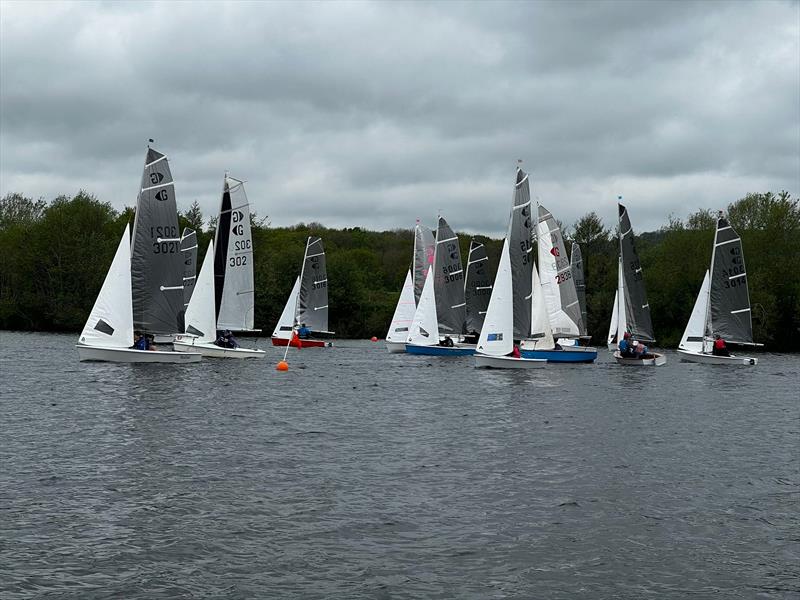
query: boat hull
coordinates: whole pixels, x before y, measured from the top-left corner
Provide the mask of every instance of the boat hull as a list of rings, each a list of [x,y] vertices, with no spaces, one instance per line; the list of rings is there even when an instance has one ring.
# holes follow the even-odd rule
[[[329,343],[323,340],[309,339],[299,339],[291,340],[286,338],[276,337],[271,338],[273,346],[284,347],[288,345],[298,348],[302,348],[325,347],[329,345]]]
[[[196,342],[198,343],[179,341],[178,336],[173,343],[173,346],[176,352],[199,352],[203,357],[216,358],[237,358],[241,359],[248,358],[260,358],[265,356],[265,352],[261,350],[246,348],[224,348],[211,343]]]
[[[537,350],[525,349],[524,342],[520,347],[521,356],[528,359],[544,359],[549,362],[560,363],[582,363],[593,362],[597,357],[597,349],[592,347],[576,346],[565,346],[561,349],[545,350]]]
[[[540,359],[518,358],[506,356],[492,356],[476,353],[475,356],[475,368],[482,368],[507,369],[527,369],[544,367],[549,362],[545,359]]]
[[[406,353],[406,342],[394,342],[386,340],[385,344],[387,349],[390,353]]]
[[[405,346],[406,353],[418,355],[439,356],[470,356],[475,354],[476,347],[472,345],[455,345],[451,347],[440,346],[438,345],[426,346],[407,343]]]
[[[120,362],[125,363],[190,363],[199,362],[202,356],[199,352],[150,351],[127,348],[99,347],[76,344],[80,361]]]
[[[619,351],[614,351],[614,358],[618,364],[626,366],[660,366],[666,364],[666,356],[659,353],[649,353],[647,358],[639,358],[623,357]]]
[[[719,356],[707,353],[687,351],[679,349],[678,352],[682,361],[706,364],[737,366],[754,366],[758,363],[758,359],[753,357],[733,356]]]

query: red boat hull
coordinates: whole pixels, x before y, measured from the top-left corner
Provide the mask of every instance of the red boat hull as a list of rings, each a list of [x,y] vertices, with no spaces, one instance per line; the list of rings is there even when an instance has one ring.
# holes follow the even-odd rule
[[[288,345],[298,348],[324,347],[328,344],[323,340],[303,339],[294,338],[290,340],[283,338],[271,337],[273,346],[277,346],[284,347]]]

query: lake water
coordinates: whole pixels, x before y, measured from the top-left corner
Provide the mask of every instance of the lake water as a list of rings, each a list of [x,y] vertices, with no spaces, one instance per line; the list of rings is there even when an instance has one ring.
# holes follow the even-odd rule
[[[799,356],[763,354],[756,368],[727,368],[680,363],[673,352],[664,368],[636,369],[617,367],[603,349],[594,365],[559,366],[528,372],[475,370],[472,360],[389,355],[381,343],[342,341],[332,349],[291,350],[287,374],[274,369],[283,352],[261,340],[267,359],[246,361],[207,360],[195,365],[122,365],[78,362],[73,336],[0,332],[2,392],[0,405],[0,594],[4,598],[478,598],[800,598],[800,443]]]

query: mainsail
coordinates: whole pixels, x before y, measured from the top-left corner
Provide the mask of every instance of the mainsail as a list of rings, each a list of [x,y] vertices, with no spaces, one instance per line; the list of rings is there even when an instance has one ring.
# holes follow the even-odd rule
[[[214,265],[215,287],[215,305],[217,316],[217,328],[221,330],[227,329],[239,331],[254,330],[254,296],[253,251],[249,205],[242,181],[225,175],[220,211],[215,236],[215,258]]]
[[[471,239],[467,263],[465,283],[466,321],[465,329],[467,333],[475,332],[480,334],[491,294],[492,283],[489,271],[488,259],[484,245]]]
[[[437,228],[434,274],[434,291],[438,321],[439,334],[449,334],[459,335],[463,333],[466,315],[465,308],[464,277],[458,239],[444,218],[440,217]]]
[[[538,206],[539,219],[538,228],[538,249],[539,271],[552,329],[554,337],[579,337],[582,327],[582,322],[577,294],[560,228],[551,213],[544,206]]]
[[[513,286],[514,339],[523,339],[527,337],[530,331],[531,305],[531,276],[533,261],[533,248],[532,243],[533,223],[528,176],[522,169],[517,168],[516,177],[508,234],[510,260]]]
[[[414,236],[413,269],[413,284],[414,288],[415,304],[418,304],[426,278],[429,267],[433,265],[436,244],[434,239],[433,232],[428,228],[418,223],[415,225]]]
[[[710,328],[712,334],[718,334],[728,342],[753,344],[751,313],[744,258],[741,239],[725,218],[721,214],[718,219],[711,265],[710,288]]]
[[[654,337],[649,304],[647,300],[641,264],[634,245],[634,237],[629,217],[625,206],[618,204],[620,253],[622,270],[625,308],[625,320],[626,330],[639,341],[654,342]]]
[[[586,291],[583,263],[580,247],[578,243],[573,243],[571,255],[571,270],[575,285],[579,303],[581,316],[581,335],[586,337],[587,333],[588,319],[586,301]]]
[[[297,325],[305,325],[314,332],[328,332],[328,297],[326,263],[324,249],[321,238],[312,236],[308,238],[300,280],[300,285],[295,316]]]
[[[144,332],[156,334],[172,334],[183,331],[183,324],[180,313],[183,309],[183,260],[178,224],[174,185],[166,155],[148,147],[137,203],[131,254],[131,272],[134,327]]]
[[[183,296],[184,310],[188,307],[196,282],[197,244],[196,232],[189,228],[184,228],[181,237],[181,252],[183,256],[184,267],[183,280],[184,289]]]

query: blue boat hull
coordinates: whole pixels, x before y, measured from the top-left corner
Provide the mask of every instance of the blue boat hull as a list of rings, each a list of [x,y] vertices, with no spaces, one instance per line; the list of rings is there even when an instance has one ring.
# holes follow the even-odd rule
[[[424,346],[408,344],[406,346],[406,353],[419,355],[440,356],[470,356],[475,354],[475,347],[464,347]]]
[[[534,358],[545,359],[549,362],[557,363],[578,363],[593,362],[597,357],[597,351],[585,351],[551,350],[521,350],[521,355],[525,358]]]

